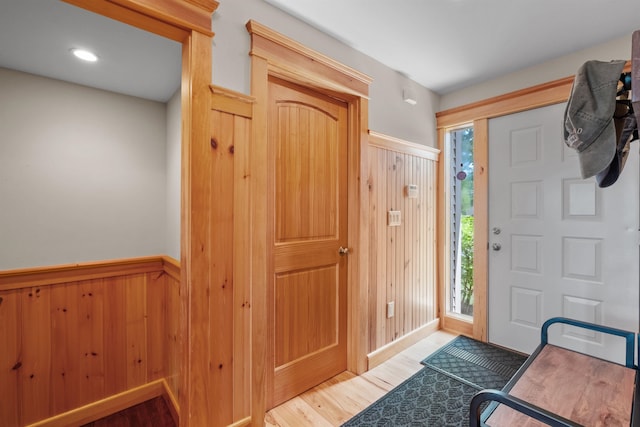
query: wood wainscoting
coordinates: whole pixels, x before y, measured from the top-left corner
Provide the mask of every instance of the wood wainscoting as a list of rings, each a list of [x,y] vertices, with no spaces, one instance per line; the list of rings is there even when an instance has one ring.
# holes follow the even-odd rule
[[[437,263],[436,242],[437,163],[439,150],[376,133],[370,131],[369,142],[369,176],[370,247],[369,338],[369,368],[405,348],[438,328],[436,272]],[[401,221],[400,226],[388,226],[387,215],[390,210],[400,211]],[[417,186],[417,195],[410,197],[406,191],[409,184]],[[394,315],[388,318],[387,307],[388,303],[394,303]]]
[[[162,379],[167,383],[164,388],[156,386],[151,390],[167,390],[173,402],[178,395],[180,361],[178,339],[180,308],[179,294],[180,268],[177,262],[167,257],[156,256],[140,258],[6,271],[0,272],[0,402],[0,419],[5,427],[24,426],[100,401],[131,391]],[[97,417],[106,415],[101,407],[93,407]]]

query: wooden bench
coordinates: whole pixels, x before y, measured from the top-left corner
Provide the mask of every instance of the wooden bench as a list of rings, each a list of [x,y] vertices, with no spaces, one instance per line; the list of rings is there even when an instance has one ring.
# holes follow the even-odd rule
[[[565,318],[553,318],[544,323],[541,333],[541,343],[502,390],[484,390],[476,394],[470,403],[470,427],[487,426],[497,427],[554,426],[640,426],[640,416],[634,417],[634,409],[638,400],[638,390],[636,386],[638,378],[638,369],[634,362],[635,333]],[[548,343],[548,328],[558,322],[622,337],[626,340],[625,366],[559,347]],[[483,411],[485,402],[491,402]]]

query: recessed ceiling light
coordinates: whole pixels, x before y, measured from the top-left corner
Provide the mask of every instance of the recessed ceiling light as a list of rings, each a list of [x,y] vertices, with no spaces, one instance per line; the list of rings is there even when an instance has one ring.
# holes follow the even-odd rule
[[[85,61],[90,62],[95,62],[99,59],[98,58],[95,54],[89,51],[82,49],[74,48],[70,50],[76,57]]]

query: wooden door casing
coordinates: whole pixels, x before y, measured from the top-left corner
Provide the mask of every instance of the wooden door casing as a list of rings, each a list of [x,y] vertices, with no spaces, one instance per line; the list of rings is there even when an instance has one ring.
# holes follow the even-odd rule
[[[339,248],[347,245],[347,203],[348,109],[345,103],[317,92],[271,77],[269,81],[268,135],[269,153],[268,176],[270,269],[268,289],[269,333],[268,406],[272,407],[345,370],[347,366],[346,350],[347,346],[347,256],[339,256]]]

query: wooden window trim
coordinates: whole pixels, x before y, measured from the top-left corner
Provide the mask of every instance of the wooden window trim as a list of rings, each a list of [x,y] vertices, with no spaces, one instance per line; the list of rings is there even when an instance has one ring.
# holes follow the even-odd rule
[[[449,230],[448,193],[445,162],[441,160],[439,170],[439,193],[438,198],[440,206],[438,210],[439,221],[438,248],[442,256],[439,263],[439,309],[442,329],[471,336],[482,341],[487,341],[488,313],[488,155],[488,119],[564,102],[568,99],[573,81],[573,76],[560,79],[455,108],[436,113],[436,121],[438,132],[438,143],[443,155],[447,132],[471,123],[474,128],[474,164],[476,172],[474,183],[474,311],[473,322],[464,317],[447,314],[445,297],[448,284],[448,262]]]

